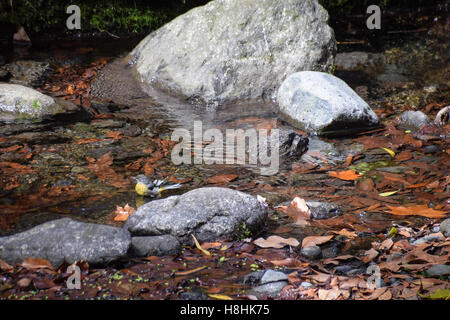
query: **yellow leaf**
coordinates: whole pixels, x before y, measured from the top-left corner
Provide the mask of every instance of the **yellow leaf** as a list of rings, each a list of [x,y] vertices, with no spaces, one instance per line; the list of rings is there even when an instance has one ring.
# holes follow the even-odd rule
[[[197,240],[193,234],[192,235],[192,236],[194,240],[196,247],[203,253],[208,256],[210,255],[210,252],[202,248]]]
[[[233,300],[232,298],[226,295],[216,294],[208,294],[208,296],[215,299],[224,300]]]
[[[395,152],[388,148],[381,148],[384,150],[389,153],[392,157],[395,157],[396,153],[395,155]]]
[[[394,191],[381,193],[380,192],[379,196],[386,197],[396,194],[399,190]]]

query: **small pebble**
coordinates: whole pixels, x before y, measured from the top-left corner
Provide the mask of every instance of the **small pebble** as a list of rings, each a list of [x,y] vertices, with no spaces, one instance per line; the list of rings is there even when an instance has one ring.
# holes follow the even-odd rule
[[[315,246],[310,246],[306,247],[301,250],[301,254],[305,257],[312,260],[316,258],[321,254],[321,250],[320,247],[313,245]]]

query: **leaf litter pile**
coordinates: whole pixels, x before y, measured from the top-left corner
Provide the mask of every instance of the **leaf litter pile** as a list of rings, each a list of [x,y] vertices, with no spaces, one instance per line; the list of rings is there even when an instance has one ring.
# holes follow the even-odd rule
[[[439,225],[450,213],[448,124],[423,126],[416,132],[403,131],[394,119],[401,111],[410,110],[411,106],[386,104],[384,108],[376,110],[385,127],[341,142],[360,144],[362,148],[347,154],[344,161],[335,161],[325,152],[315,150],[307,153],[309,161],[295,161],[274,177],[261,177],[252,172],[224,166],[211,166],[202,171],[174,167],[170,162],[170,152],[175,143],[162,135],[146,133],[130,112],[100,112],[92,106],[89,97],[89,84],[95,74],[107,61],[102,58],[85,69],[65,67],[59,69],[41,91],[70,100],[90,110],[94,117],[89,125],[77,123],[49,132],[38,132],[29,141],[21,134],[0,135],[0,196],[1,204],[0,229],[7,230],[20,221],[22,215],[46,211],[60,215],[72,213],[66,208],[87,199],[95,203],[117,198],[98,222],[121,226],[144,200],[135,196],[131,177],[141,173],[153,178],[166,178],[171,182],[184,184],[183,191],[204,186],[224,186],[249,193],[268,203],[269,216],[266,228],[259,234],[252,235],[244,232],[238,239],[224,239],[209,243],[198,243],[196,239],[177,256],[135,258],[116,262],[106,266],[94,266],[82,261],[75,263],[81,270],[81,288],[68,290],[66,282],[70,279],[67,263],[54,269],[48,261],[31,257],[14,266],[0,260],[0,299],[257,299],[243,279],[251,272],[269,269],[279,270],[287,274],[288,282],[276,299],[380,300],[399,299],[450,299],[449,275],[450,239],[441,232]],[[329,202],[339,206],[343,212],[330,217],[318,219],[307,204],[308,200]],[[247,117],[238,121],[250,126],[270,129],[277,126],[277,121]],[[443,103],[430,103],[423,107],[430,117],[442,117]],[[320,247],[321,254],[310,259],[301,252],[310,247]],[[258,299],[272,298],[264,295]]]

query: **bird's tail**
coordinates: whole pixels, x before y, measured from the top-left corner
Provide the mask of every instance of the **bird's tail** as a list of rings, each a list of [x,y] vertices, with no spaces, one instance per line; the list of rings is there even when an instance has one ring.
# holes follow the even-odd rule
[[[171,185],[163,186],[162,187],[163,190],[176,189],[181,187],[183,185],[179,184],[175,184]]]

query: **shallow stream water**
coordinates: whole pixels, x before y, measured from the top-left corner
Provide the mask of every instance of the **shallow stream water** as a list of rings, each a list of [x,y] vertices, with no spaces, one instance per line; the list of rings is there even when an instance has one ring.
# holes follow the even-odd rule
[[[34,172],[23,177],[22,184],[17,190],[0,194],[0,205],[11,210],[2,214],[0,236],[27,229],[42,222],[64,216],[86,221],[113,224],[111,217],[117,206],[129,205],[136,207],[147,201],[135,194],[131,178],[138,172],[127,171],[124,167],[149,154],[142,151],[152,145],[148,141],[153,138],[168,139],[175,128],[182,128],[192,131],[194,121],[202,121],[203,129],[212,128],[226,129],[271,128],[281,125],[274,104],[261,104],[226,106],[213,111],[196,108],[168,96],[155,98],[138,97],[133,101],[109,110],[107,118],[98,118],[88,122],[69,121],[29,131],[42,134],[41,142],[32,139],[29,144],[33,146]],[[352,17],[345,26],[341,23],[335,25],[339,52],[352,51],[378,52],[384,54],[387,60],[393,61],[388,72],[395,80],[382,83],[376,79],[381,75],[379,69],[372,72],[336,70],[336,75],[349,83],[368,102],[375,111],[384,108],[386,103],[416,103],[418,110],[431,101],[448,102],[449,80],[445,70],[449,70],[448,44],[435,43],[429,47],[428,29],[432,25],[443,30],[448,11],[444,10],[438,21],[432,22],[437,14],[425,15],[421,13],[416,17],[426,19],[424,30],[416,29],[388,30],[371,36],[360,26],[362,18]],[[292,163],[282,163],[277,174],[272,176],[261,176],[259,167],[244,165],[187,165],[175,166],[167,155],[159,161],[154,174],[159,177],[175,176],[179,179],[189,179],[184,188],[175,192],[181,193],[205,184],[207,178],[222,174],[235,174],[239,177],[226,186],[254,194],[260,194],[266,197],[270,205],[275,206],[292,199],[288,190],[293,186],[309,189],[302,195],[309,198],[320,197],[325,186],[329,186],[326,172],[306,174],[293,181],[285,176],[292,168]],[[88,66],[91,62],[103,57],[113,58],[122,57],[137,44],[137,40],[84,41],[37,43],[31,47],[17,47],[0,52],[10,61],[19,60],[45,61],[58,66],[71,65]],[[343,164],[347,156],[363,151],[362,145],[354,141],[355,136],[330,139],[311,138],[308,153],[295,162],[300,164],[307,160],[321,164]],[[112,168],[131,182],[128,186],[120,189],[106,185],[85,170],[87,156],[96,159],[110,151],[114,159]],[[107,132],[129,127],[136,132],[120,140],[107,140],[86,144],[76,144],[79,139],[97,138],[101,140]],[[75,185],[76,194],[43,195],[44,202],[29,196],[39,193],[44,185],[61,187]],[[387,217],[362,212],[358,219],[376,221],[380,229],[392,223]],[[333,186],[337,196],[346,194],[346,186],[351,186],[354,182],[339,182]],[[372,162],[386,159],[386,155],[379,152],[368,152],[364,161]],[[271,230],[283,225],[284,217],[271,220]],[[84,181],[76,177],[81,174],[87,176],[88,180]],[[311,228],[308,233],[319,233],[317,229]],[[293,227],[290,233],[303,232]],[[430,94],[429,86],[437,89]],[[17,136],[8,134],[8,140]],[[265,187],[257,189],[256,184]]]

